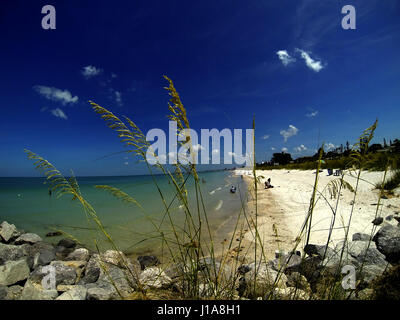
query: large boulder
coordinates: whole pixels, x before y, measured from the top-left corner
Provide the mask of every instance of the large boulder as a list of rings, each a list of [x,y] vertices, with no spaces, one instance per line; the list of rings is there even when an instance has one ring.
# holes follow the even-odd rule
[[[0,243],[0,265],[6,262],[11,260],[14,261],[19,260],[27,255],[27,253],[25,249],[25,246],[22,246],[8,245]]]
[[[364,241],[349,241],[344,251],[344,254],[349,254],[358,261],[357,265],[366,264],[376,264],[385,266],[387,263],[383,254],[379,252],[374,242]],[[335,249],[339,255],[343,247],[344,242],[339,242]]]
[[[54,261],[49,265],[54,268],[56,285],[62,284],[67,285],[74,285],[77,278],[77,273],[74,267],[66,265],[63,261]],[[34,270],[31,274],[30,278],[33,282],[37,283],[41,283],[44,277],[49,274],[48,266],[40,266]]]
[[[101,254],[100,257],[101,261],[104,263],[106,263],[121,267],[125,267],[127,263],[127,259],[123,252],[114,250],[107,250],[107,251]]]
[[[23,288],[22,286],[18,285],[14,285],[9,287],[8,286],[8,290],[7,295],[5,299],[8,300],[19,300],[22,294]]]
[[[73,240],[68,238],[63,238],[65,239],[61,239],[58,243],[57,246],[63,247],[65,248],[72,249],[76,247],[77,243]]]
[[[290,270],[290,272],[292,272],[299,269],[302,261],[302,259],[299,255],[295,254],[284,253],[277,258],[273,260],[268,263],[274,270],[279,271],[281,268],[284,273],[286,270]]]
[[[132,294],[133,289],[127,279],[126,275],[122,269],[114,265],[108,264],[103,264],[103,267],[100,271],[100,275],[97,281],[94,283],[85,284],[85,286],[88,290],[88,299],[95,300],[99,299],[103,300],[114,299],[119,299],[123,298]],[[101,290],[97,290],[100,288]]]
[[[78,286],[75,286],[69,290],[65,292],[56,298],[56,300],[86,300],[87,294],[88,289],[85,287],[80,285],[76,285]]]
[[[393,264],[400,264],[400,228],[396,226],[388,225],[381,228],[375,235],[372,241],[375,241],[377,249],[383,254],[385,255],[387,261]]]
[[[53,300],[58,297],[58,293],[57,290],[50,290],[44,289],[40,283],[36,283],[28,279],[25,284],[21,295],[20,300]]]
[[[283,300],[309,300],[310,298],[310,294],[305,291],[297,288],[291,287],[287,287],[289,288],[274,288],[274,289],[271,294],[267,294],[266,299]]]
[[[171,278],[167,276],[163,270],[157,267],[150,267],[148,268],[147,268],[140,274],[139,279],[140,284],[145,288],[143,289],[154,288],[158,289],[163,288],[167,288],[171,286],[172,282]]]
[[[286,283],[288,287],[292,287],[303,290],[304,291],[309,292],[312,290],[311,289],[310,285],[305,277],[298,272],[292,272],[291,274],[287,276],[287,283]]]
[[[84,261],[88,261],[90,257],[90,255],[89,250],[88,250],[85,248],[79,248],[77,249],[76,249],[72,252],[66,257],[66,260],[71,260]]]
[[[27,254],[27,258],[28,264],[32,270],[39,266],[43,266],[48,264],[52,261],[56,259],[55,251],[54,247],[50,244],[43,242],[38,242],[32,245],[25,245],[25,250]]]
[[[42,241],[42,238],[36,234],[32,233],[25,233],[20,236],[15,240],[15,244],[17,244],[18,245],[27,243],[28,244],[34,244],[38,242]]]
[[[8,292],[8,290],[7,286],[3,285],[0,284],[0,300],[5,300],[7,296]]]
[[[147,267],[151,267],[159,265],[160,263],[159,259],[155,256],[151,255],[148,255],[144,256],[139,256],[137,259],[140,264],[141,268],[141,270],[145,270]]]
[[[352,241],[369,241],[371,240],[371,236],[369,234],[361,233],[354,233],[352,237]]]
[[[99,260],[100,258],[98,254],[94,254],[89,260],[87,264],[86,265],[84,272],[84,276],[82,278],[79,283],[86,284],[93,283],[97,281],[100,275],[100,273],[101,269]]]
[[[310,256],[316,256],[321,259],[331,256],[334,254],[334,250],[331,248],[325,245],[319,245],[311,244],[307,244],[304,248],[304,252]]]
[[[265,263],[257,263],[257,266],[254,262],[248,265],[249,271],[242,277],[240,285],[241,289],[240,295],[249,296],[247,297],[253,298],[262,297],[269,293],[273,291],[274,288],[286,288],[287,277],[283,272],[279,272],[275,270],[269,265]]]
[[[97,287],[92,287],[87,290],[87,300],[110,300],[112,296],[112,293],[111,293],[107,290],[103,288]]]
[[[0,225],[0,241],[5,241],[3,242],[7,243],[11,240],[19,236],[20,234],[14,224],[9,224],[9,223],[5,221],[3,221]]]
[[[27,279],[29,277],[29,273],[30,271],[25,259],[21,259],[23,260],[13,261],[8,261],[2,266],[0,266],[0,285],[4,285],[9,286],[15,284],[20,281]]]

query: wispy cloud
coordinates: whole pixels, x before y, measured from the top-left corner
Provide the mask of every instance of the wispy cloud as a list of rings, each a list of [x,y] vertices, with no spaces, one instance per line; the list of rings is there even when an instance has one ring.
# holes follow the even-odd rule
[[[287,153],[288,151],[289,150],[285,147],[284,147],[280,150],[283,152]]]
[[[286,66],[296,61],[296,59],[289,54],[286,50],[280,50],[276,52],[276,53],[284,66]]]
[[[89,65],[84,67],[83,67],[81,72],[83,76],[87,79],[94,77],[98,75],[102,72],[102,69],[96,67],[91,65]]]
[[[303,50],[296,48],[296,51],[300,53],[301,55],[301,56],[305,62],[307,67],[316,72],[318,72],[324,68],[321,61],[313,60],[315,59],[311,58],[310,54],[306,52]]]
[[[270,135],[267,134],[263,136],[262,135],[261,139],[265,140],[269,139]]]
[[[66,90],[57,89],[57,88],[38,85],[37,85],[33,87],[35,91],[36,91],[43,96],[48,99],[54,101],[60,102],[64,105],[65,105],[69,103],[73,104],[77,102],[79,98],[77,97],[79,96],[73,96],[70,91]]]
[[[308,116],[306,117],[312,118],[318,115],[319,111],[317,110],[313,111],[311,111],[305,115]]]
[[[64,112],[64,111],[59,108],[57,108],[52,110],[51,109],[51,114],[56,117],[59,118],[66,120],[68,119],[68,118]]]
[[[283,137],[285,142],[291,137],[298,134],[299,129],[297,128],[293,125],[289,125],[288,129],[286,130],[281,130],[280,133]]]
[[[277,149],[275,147],[271,147],[271,150],[274,151]]]
[[[122,96],[121,92],[117,91],[114,92],[115,96],[115,100],[117,104],[121,106],[123,104],[122,100]]]

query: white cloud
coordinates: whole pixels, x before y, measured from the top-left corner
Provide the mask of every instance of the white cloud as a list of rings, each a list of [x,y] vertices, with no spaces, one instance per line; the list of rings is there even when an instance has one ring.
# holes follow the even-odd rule
[[[117,78],[118,77],[117,74],[113,73],[111,75],[112,78]]]
[[[115,93],[115,99],[118,105],[122,105],[123,104],[122,101],[122,96],[121,92],[117,91],[113,92]]]
[[[300,52],[301,56],[304,60],[307,66],[308,67],[314,71],[317,72],[324,68],[321,61],[317,61],[311,58],[309,54],[303,50],[299,49],[296,49],[296,51]]]
[[[53,101],[58,101],[65,105],[69,103],[73,104],[77,102],[79,98],[77,97],[79,96],[72,96],[72,94],[67,90],[63,90],[52,87],[38,85],[33,87],[37,92],[46,98]]]
[[[319,112],[318,110],[314,110],[316,111],[311,111],[311,112],[306,114],[307,117],[311,118],[317,116]]]
[[[272,152],[273,151],[277,149],[275,147],[271,147]]]
[[[89,65],[84,67],[83,67],[81,72],[83,76],[87,79],[91,78],[100,74],[102,70],[93,66]]]
[[[327,151],[329,151],[334,149],[337,147],[332,143],[327,143],[325,146]]]
[[[285,147],[284,147],[280,150],[283,152],[287,153],[288,149]]]
[[[295,151],[297,152],[301,152],[307,150],[307,149],[303,144],[299,146],[294,148]]]
[[[271,136],[269,135],[265,135],[261,137],[261,139],[266,140]]]
[[[289,128],[286,130],[281,130],[280,133],[283,137],[285,142],[291,137],[298,134],[299,129],[292,125],[289,125]]]
[[[61,109],[57,108],[52,110],[51,109],[51,114],[58,118],[60,118],[65,120],[69,119],[68,118],[65,113]]]
[[[129,165],[129,162],[124,162],[125,165]]]
[[[296,61],[296,59],[289,55],[287,51],[285,50],[280,50],[276,52],[276,53],[284,66],[286,66]]]
[[[197,145],[193,145],[193,150],[196,151],[203,150],[204,148],[199,144],[195,144]]]

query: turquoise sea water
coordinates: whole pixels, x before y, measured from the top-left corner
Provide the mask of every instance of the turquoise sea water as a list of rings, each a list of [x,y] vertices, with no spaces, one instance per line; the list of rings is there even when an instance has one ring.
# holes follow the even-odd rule
[[[149,253],[156,250],[161,242],[155,238],[148,238],[157,235],[154,227],[145,216],[151,216],[152,220],[159,225],[165,212],[160,196],[150,176],[125,176],[123,177],[78,177],[77,179],[84,197],[95,209],[102,222],[120,249],[134,254]],[[38,234],[48,241],[55,242],[60,238],[45,238],[45,234],[55,229],[60,229],[70,234],[86,245],[93,247],[93,240],[96,236],[79,203],[67,195],[60,198],[48,195],[48,188],[43,178],[0,178],[0,221],[5,220],[28,232],[33,232]],[[231,171],[221,171],[200,173],[200,177],[206,181],[200,185],[208,217],[213,231],[218,230],[218,237],[223,237],[221,225],[226,225],[228,220],[232,221],[238,214],[246,196],[246,187],[245,182]],[[167,177],[161,176],[155,176],[167,203],[170,207],[174,220],[183,222],[184,213],[177,200],[173,201],[175,194],[173,185],[168,183]],[[141,212],[137,207],[123,203],[104,191],[95,189],[94,185],[108,185],[119,188],[133,197],[142,205],[146,213]],[[189,179],[188,186],[191,211],[197,211],[193,182]],[[229,192],[231,185],[238,186],[238,191],[234,194]],[[100,240],[99,244],[103,249],[110,246]],[[168,224],[164,221],[162,226],[168,230]]]

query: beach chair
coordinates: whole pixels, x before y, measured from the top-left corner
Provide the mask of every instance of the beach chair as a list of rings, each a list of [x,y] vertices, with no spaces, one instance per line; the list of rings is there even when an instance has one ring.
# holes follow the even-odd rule
[[[329,168],[327,170],[328,172],[328,176],[331,176],[333,173],[333,169]]]

